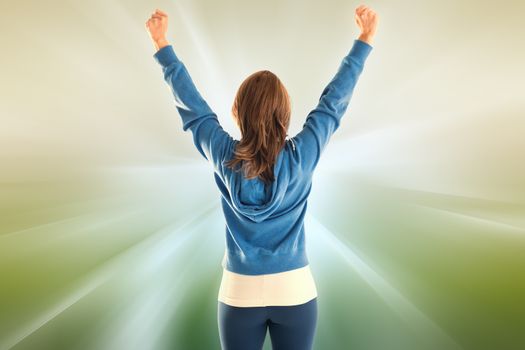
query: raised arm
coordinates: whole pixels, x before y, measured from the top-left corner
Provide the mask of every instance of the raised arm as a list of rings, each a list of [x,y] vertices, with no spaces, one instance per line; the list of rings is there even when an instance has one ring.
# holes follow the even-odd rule
[[[162,68],[164,79],[168,84],[174,97],[175,105],[181,117],[183,130],[192,132],[194,143],[200,154],[214,165],[215,170],[219,170],[222,166],[223,157],[233,141],[232,137],[222,128],[216,115],[198,91],[186,67],[176,54],[173,48],[166,39],[167,24],[168,18],[164,12],[157,10],[146,23],[146,27],[157,50],[153,56]]]
[[[301,131],[293,138],[298,148],[301,162],[305,171],[313,171],[317,164],[323,151],[332,135],[339,127],[341,120],[347,109],[355,87],[364,67],[365,61],[373,48],[371,44],[377,24],[377,16],[374,11],[362,4],[355,11],[356,22],[361,30],[359,37],[355,39],[352,47],[348,54],[344,57],[335,75],[322,92],[318,104],[308,115]]]

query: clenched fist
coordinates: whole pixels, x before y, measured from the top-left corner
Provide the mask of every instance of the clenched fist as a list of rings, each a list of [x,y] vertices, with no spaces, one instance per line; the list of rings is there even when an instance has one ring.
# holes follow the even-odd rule
[[[147,29],[155,47],[158,50],[163,47],[169,45],[166,39],[166,35],[168,23],[168,15],[164,12],[158,9],[157,9],[146,22],[146,29]]]
[[[374,10],[365,5],[359,5],[355,10],[355,21],[361,32],[359,39],[364,41],[370,44],[372,41],[376,31],[378,20],[378,16]]]

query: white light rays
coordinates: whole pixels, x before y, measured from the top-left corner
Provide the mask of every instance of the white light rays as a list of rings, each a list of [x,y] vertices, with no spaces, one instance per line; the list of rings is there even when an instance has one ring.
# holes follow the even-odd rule
[[[396,314],[411,326],[421,331],[419,334],[427,336],[443,345],[443,349],[461,349],[460,345],[455,342],[451,337],[414,305],[408,300],[395,288],[372,268],[351,248],[340,240],[321,223],[309,214],[306,219],[306,224],[312,228],[308,231],[328,243],[346,262],[350,267],[356,271],[359,275]]]
[[[156,344],[160,339],[183,297],[187,287],[192,286],[194,270],[203,266],[192,263],[197,259],[202,259],[204,255],[199,252],[210,247],[201,243],[185,249],[190,242],[206,242],[210,232],[209,227],[213,227],[220,221],[216,215],[219,211],[217,206],[212,206],[196,219],[192,220],[191,224],[177,230],[184,232],[176,236],[171,233],[155,242],[126,264],[127,274],[117,281],[121,301],[123,308],[117,307],[115,313],[109,314],[109,318],[103,321],[97,331],[96,348],[101,349],[155,349]],[[181,252],[188,249],[192,249],[192,253],[188,256],[184,255],[184,261],[176,261]]]
[[[0,349],[10,349],[27,337],[42,327],[97,288],[122,271],[126,270],[138,257],[142,256],[147,249],[155,249],[160,250],[161,256],[172,253],[172,249],[177,249],[181,244],[191,236],[192,228],[199,220],[217,207],[216,203],[205,207],[191,219],[182,225],[176,223],[166,226],[112,259],[89,274],[83,277],[79,283],[74,287],[72,292],[54,305],[50,306],[47,311],[36,317],[26,325],[22,327],[14,334],[3,339],[0,345]],[[149,266],[154,266],[155,262],[153,260]],[[163,250],[169,250],[169,252],[162,253]],[[147,259],[151,256],[146,255]]]

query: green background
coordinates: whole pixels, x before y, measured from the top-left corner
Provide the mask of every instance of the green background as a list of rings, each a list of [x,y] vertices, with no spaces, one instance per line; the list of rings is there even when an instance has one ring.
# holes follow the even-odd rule
[[[255,70],[268,69],[277,74],[289,90],[293,103],[291,135],[296,134],[358,34],[352,11],[361,3],[342,1],[101,1],[1,1],[0,5],[0,349],[220,349],[217,322],[217,300],[225,242],[223,217],[211,167],[197,152],[188,133],[184,133],[168,87],[163,80],[144,23],[156,7],[170,14],[169,39],[226,130],[240,138],[229,114],[234,95],[242,80]],[[343,122],[325,151],[316,172],[305,225],[308,257],[318,287],[319,315],[314,349],[496,350],[525,348],[525,129],[524,111],[525,5],[523,1],[373,1],[366,3],[379,13],[379,31]]]

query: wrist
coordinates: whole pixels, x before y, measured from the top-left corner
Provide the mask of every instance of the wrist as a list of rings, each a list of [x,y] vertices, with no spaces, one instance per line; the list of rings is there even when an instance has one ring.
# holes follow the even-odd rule
[[[154,44],[155,48],[157,51],[168,45],[169,45],[169,43],[166,38],[160,38],[155,40],[154,39]]]
[[[359,35],[358,39],[367,43],[371,45],[373,40],[373,35],[368,33],[367,33],[364,32]]]

